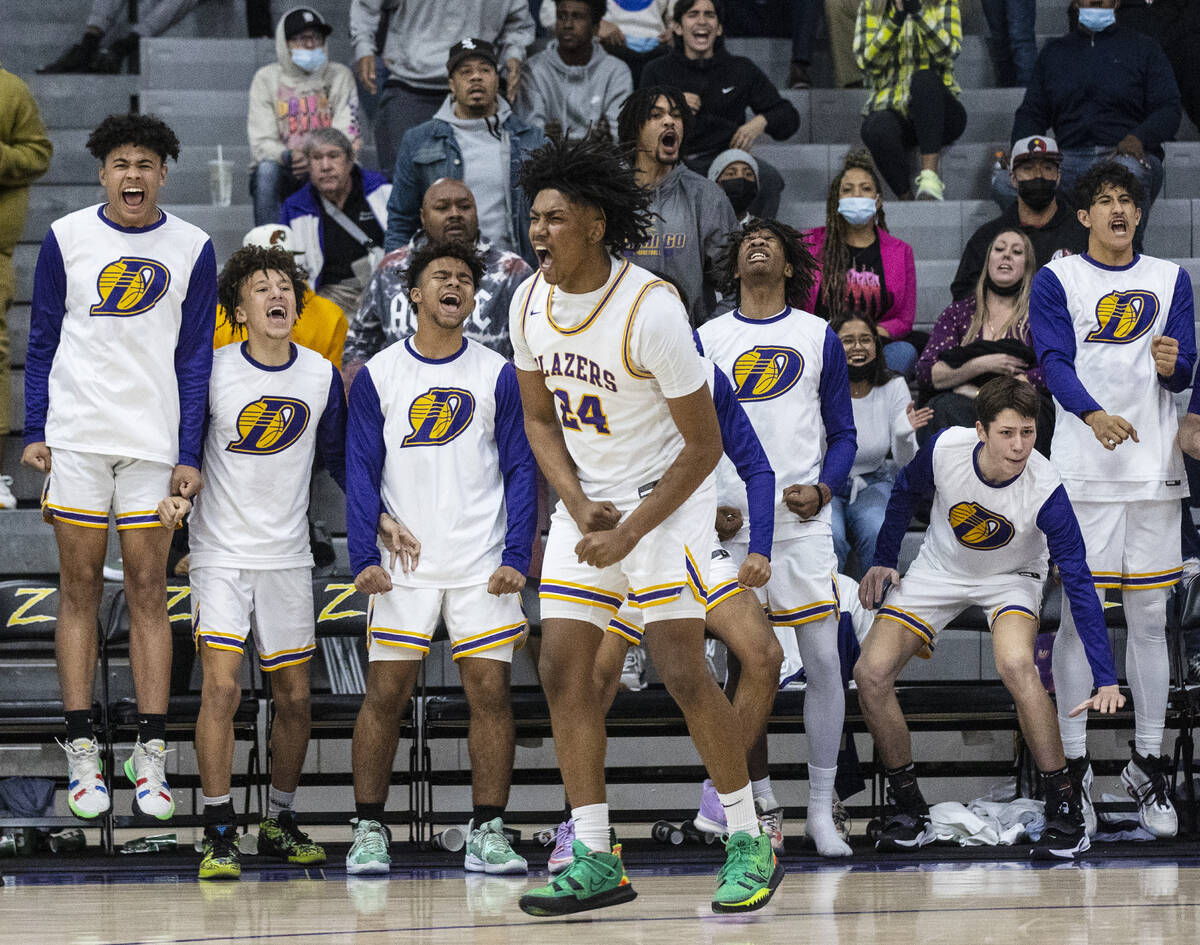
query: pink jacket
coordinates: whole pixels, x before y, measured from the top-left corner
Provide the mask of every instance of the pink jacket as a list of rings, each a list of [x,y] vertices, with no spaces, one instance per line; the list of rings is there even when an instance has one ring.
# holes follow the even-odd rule
[[[878,325],[893,339],[903,339],[912,328],[915,318],[917,291],[915,273],[915,262],[912,246],[882,229],[878,230],[886,289],[892,295],[893,305]],[[815,259],[820,262],[826,235],[826,227],[819,227],[804,231],[807,246]],[[814,311],[821,288],[821,280],[819,274],[807,301],[806,310]]]

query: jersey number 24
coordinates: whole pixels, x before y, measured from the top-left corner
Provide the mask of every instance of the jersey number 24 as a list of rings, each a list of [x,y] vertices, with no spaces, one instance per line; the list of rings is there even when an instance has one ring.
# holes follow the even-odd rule
[[[582,430],[582,425],[592,426],[597,434],[609,436],[611,432],[599,396],[588,394],[581,396],[576,410],[572,410],[569,392],[556,388],[554,395],[558,403],[562,427],[566,430]]]

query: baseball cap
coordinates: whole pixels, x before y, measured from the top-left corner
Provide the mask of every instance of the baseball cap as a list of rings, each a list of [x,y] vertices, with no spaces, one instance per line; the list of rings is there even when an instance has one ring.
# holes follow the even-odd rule
[[[488,41],[476,38],[464,38],[450,48],[447,64],[447,73],[451,74],[468,58],[477,57],[489,62],[492,66],[498,68],[499,62],[494,45]]]
[[[318,30],[326,37],[332,33],[332,28],[319,13],[310,8],[300,7],[289,12],[284,20],[284,33],[285,39],[291,39],[302,31],[311,28]]]
[[[289,226],[281,224],[264,224],[253,228],[244,235],[242,247],[255,246],[267,249],[281,249],[294,255],[303,255],[303,251],[295,249],[294,234]]]
[[[1012,148],[1010,163],[1014,167],[1024,160],[1036,158],[1044,158],[1061,163],[1062,155],[1055,140],[1044,136],[1029,136],[1016,141]]]

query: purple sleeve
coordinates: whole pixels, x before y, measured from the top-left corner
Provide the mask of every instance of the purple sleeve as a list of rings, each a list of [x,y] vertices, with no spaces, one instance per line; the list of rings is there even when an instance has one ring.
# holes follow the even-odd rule
[[[336,366],[331,364],[332,374],[326,406],[318,424],[316,439],[317,456],[322,465],[331,475],[345,493],[346,487],[346,462],[345,449],[347,414],[345,391],[341,376]]]
[[[944,431],[938,431],[917,453],[913,460],[898,473],[886,508],[885,517],[877,538],[873,565],[896,569],[902,541],[910,523],[915,506],[921,499],[931,497],[934,491],[933,454],[936,442]]]
[[[382,474],[386,452],[383,434],[384,420],[378,395],[368,368],[364,366],[355,377],[350,388],[346,435],[345,474],[347,506],[347,541],[352,573],[356,576],[369,566],[381,564],[381,557],[376,539],[379,517],[383,510],[381,495]]]
[[[45,425],[48,408],[48,377],[60,339],[62,323],[66,307],[66,276],[60,248],[52,228],[44,238],[36,264],[32,297],[30,330],[25,361],[25,413],[24,444],[42,442],[45,438]]]
[[[1064,409],[1080,417],[1087,412],[1102,409],[1080,382],[1074,368],[1076,342],[1073,325],[1063,286],[1052,270],[1043,267],[1035,274],[1031,288],[1029,323],[1039,363],[1043,370],[1048,390]]]
[[[536,464],[525,433],[522,405],[514,366],[509,361],[501,370],[496,383],[495,436],[504,483],[507,526],[501,565],[512,567],[524,576],[529,570],[537,522]]]
[[[942,352],[959,346],[970,320],[970,312],[974,304],[973,298],[954,303],[947,307],[939,317],[921,354],[915,369],[916,381],[921,388],[933,390],[932,368]]]
[[[206,242],[195,263],[182,306],[180,334],[176,345],[174,359],[180,410],[178,463],[199,468],[202,451],[209,382],[212,367],[213,347],[217,301],[217,271],[212,240]]]
[[[818,481],[825,483],[835,493],[841,489],[853,465],[857,450],[857,442],[844,345],[830,327],[826,327],[819,392],[821,414],[825,429],[826,447]]]
[[[1170,378],[1159,377],[1159,383],[1175,394],[1190,386],[1197,357],[1195,335],[1193,291],[1190,278],[1182,266],[1178,273],[1164,334],[1178,340],[1178,352],[1175,370]]]
[[[732,384],[719,368],[714,371],[714,385],[713,396],[721,431],[724,452],[734,464],[747,489],[750,534],[749,551],[770,558],[772,550],[775,503],[775,475],[759,439],[745,411],[734,394]]]
[[[1046,536],[1051,558],[1058,566],[1062,579],[1063,591],[1066,596],[1097,687],[1115,685],[1117,681],[1113,655],[1102,609],[1091,572],[1087,564],[1085,545],[1072,507],[1064,487],[1060,484],[1042,506],[1035,521]]]

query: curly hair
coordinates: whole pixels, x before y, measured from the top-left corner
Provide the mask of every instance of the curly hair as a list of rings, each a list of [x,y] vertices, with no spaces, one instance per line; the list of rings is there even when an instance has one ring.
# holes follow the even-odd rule
[[[653,223],[653,215],[649,212],[650,195],[637,185],[633,165],[622,148],[594,136],[575,139],[568,136],[556,141],[550,141],[531,153],[520,168],[520,185],[531,203],[542,190],[557,190],[575,204],[594,207],[601,211],[605,222],[604,245],[615,255],[646,242]]]
[[[902,376],[887,367],[883,351],[884,345],[875,320],[868,315],[857,313],[848,313],[830,321],[830,328],[840,336],[840,332],[847,323],[854,321],[861,321],[866,325],[873,339],[875,355],[872,374],[868,381],[872,388],[882,387],[892,378]]]
[[[635,159],[641,129],[649,120],[653,109],[660,97],[665,97],[680,114],[682,131],[679,146],[682,153],[683,142],[688,140],[694,123],[693,113],[681,90],[670,86],[647,86],[634,91],[622,104],[618,115],[617,138],[621,146],[629,150]]]
[[[1133,199],[1137,207],[1144,210],[1146,202],[1145,188],[1135,175],[1124,165],[1115,161],[1105,161],[1093,165],[1077,179],[1073,195],[1076,207],[1088,211],[1098,195],[1107,187],[1125,190]]]
[[[591,15],[593,27],[597,27],[606,14],[607,10],[608,0],[579,0],[588,7]],[[556,8],[562,0],[554,0]]]
[[[128,145],[145,148],[158,154],[164,164],[168,157],[178,161],[180,149],[179,140],[171,128],[157,116],[145,114],[113,114],[106,117],[91,133],[86,143],[86,149],[102,164],[113,150]]]
[[[882,194],[883,183],[869,151],[865,149],[853,149],[846,154],[841,169],[831,182],[826,203],[826,233],[820,261],[820,308],[827,312],[831,320],[841,315],[845,306],[846,292],[846,276],[850,263],[850,248],[846,241],[848,225],[838,210],[841,186],[847,171],[855,169],[868,173],[872,178],[877,194]],[[874,216],[877,228],[887,231],[885,214],[881,205]]]
[[[235,337],[244,331],[244,326],[236,321],[235,311],[241,301],[241,291],[246,282],[258,272],[278,271],[290,281],[294,292],[297,317],[301,315],[306,285],[296,265],[293,253],[280,248],[267,248],[251,245],[239,249],[227,260],[218,277],[218,301],[224,312],[225,322],[229,324]]]
[[[788,225],[775,220],[751,217],[742,228],[728,234],[725,249],[717,270],[722,292],[725,296],[733,298],[740,304],[741,294],[741,281],[738,275],[738,262],[741,245],[754,234],[764,230],[775,236],[782,246],[786,262],[792,266],[792,275],[785,280],[785,299],[790,306],[798,307],[803,305],[815,282],[818,270],[817,263],[809,251],[800,232]]]
[[[421,246],[411,255],[404,277],[406,289],[410,291],[417,286],[424,271],[436,260],[442,258],[454,258],[464,263],[470,271],[474,286],[477,288],[485,272],[485,264],[474,247],[460,241],[430,241]]]

